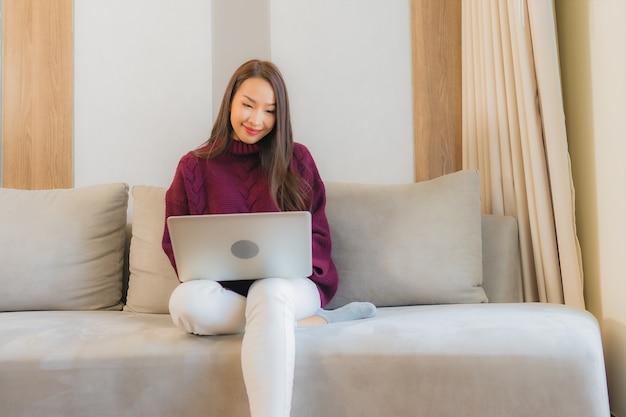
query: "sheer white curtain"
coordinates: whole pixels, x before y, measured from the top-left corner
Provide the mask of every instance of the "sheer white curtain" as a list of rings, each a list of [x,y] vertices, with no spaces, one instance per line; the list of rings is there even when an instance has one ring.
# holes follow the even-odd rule
[[[581,255],[575,227],[574,196],[564,117],[553,1],[549,0],[462,0],[463,92],[463,168],[479,169],[481,174],[483,212],[512,215],[519,220],[525,300],[565,304],[584,308]]]

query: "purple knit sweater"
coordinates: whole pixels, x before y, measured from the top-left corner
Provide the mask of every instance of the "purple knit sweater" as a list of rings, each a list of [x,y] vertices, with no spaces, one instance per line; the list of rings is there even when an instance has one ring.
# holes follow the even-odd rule
[[[267,179],[261,168],[258,145],[250,145],[234,140],[229,151],[211,159],[198,158],[191,153],[184,155],[181,159],[176,170],[173,181],[166,194],[166,217],[177,215],[215,214],[258,212],[274,212],[279,210],[270,196]],[[313,275],[309,278],[318,286],[322,306],[326,305],[337,291],[338,275],[331,257],[331,241],[329,227],[325,212],[326,199],[324,186],[310,152],[304,145],[296,143],[294,149],[293,168],[311,187],[307,199],[312,217],[312,239]],[[222,282],[223,286],[246,296],[251,281],[238,281]],[[163,239],[163,248],[175,269],[176,269],[168,228],[166,224]]]

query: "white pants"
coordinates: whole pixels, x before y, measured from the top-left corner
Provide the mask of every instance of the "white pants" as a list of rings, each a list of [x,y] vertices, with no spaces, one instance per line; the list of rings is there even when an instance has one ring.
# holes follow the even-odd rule
[[[278,278],[267,278],[253,283],[246,298],[225,288],[218,283],[207,280],[196,280],[180,284],[172,293],[169,303],[170,314],[175,324],[190,333],[201,335],[214,335],[238,333],[244,331],[241,358],[243,374],[250,405],[251,417],[288,417],[290,413],[295,359],[295,321],[314,315],[320,307],[320,297],[316,285],[307,278],[282,279]]]

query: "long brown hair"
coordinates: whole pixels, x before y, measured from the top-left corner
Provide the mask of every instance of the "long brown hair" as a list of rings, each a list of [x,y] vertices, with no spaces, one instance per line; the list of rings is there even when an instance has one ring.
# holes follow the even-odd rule
[[[241,65],[233,74],[225,91],[222,102],[209,139],[193,152],[196,156],[210,159],[227,151],[232,144],[234,132],[230,120],[230,110],[233,97],[243,82],[250,78],[261,78],[269,82],[274,91],[276,106],[275,114],[276,118],[275,125],[268,135],[259,141],[261,163],[268,180],[271,195],[278,207],[283,211],[308,210],[303,181],[292,169],[293,149],[293,137],[290,117],[289,102],[286,86],[282,75],[276,66],[269,61],[251,60]]]

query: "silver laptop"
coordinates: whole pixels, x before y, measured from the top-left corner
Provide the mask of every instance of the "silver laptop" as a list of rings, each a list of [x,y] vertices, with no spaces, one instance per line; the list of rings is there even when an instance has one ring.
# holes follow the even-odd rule
[[[222,281],[276,277],[286,278],[307,277],[312,274],[312,230],[310,213],[305,211],[286,212],[175,216],[169,217],[167,221],[179,278],[182,282],[199,279]]]

